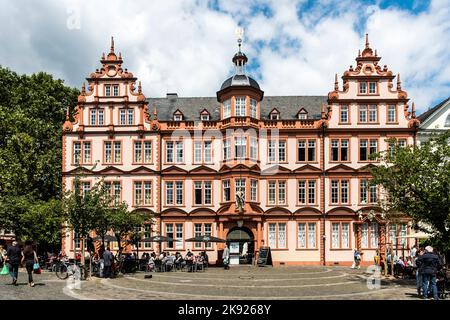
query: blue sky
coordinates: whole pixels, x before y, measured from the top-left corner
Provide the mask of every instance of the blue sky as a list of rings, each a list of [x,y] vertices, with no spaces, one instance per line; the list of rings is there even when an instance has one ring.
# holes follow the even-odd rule
[[[80,88],[85,78],[98,67],[101,53],[109,50],[111,36],[115,37],[116,51],[121,51],[125,61],[124,66],[142,81],[144,93],[148,96],[159,97],[169,92],[177,92],[181,96],[214,96],[221,84],[233,71],[231,59],[237,48],[234,30],[239,25],[245,29],[243,50],[249,58],[248,71],[260,84],[266,95],[325,95],[334,88],[334,73],[341,75],[355,60],[358,50],[364,47],[364,34],[368,31],[370,44],[382,58],[381,65],[386,64],[395,74],[401,73],[403,86],[420,111],[424,111],[450,95],[450,0],[406,0],[402,1],[384,0],[361,1],[349,0],[200,0],[144,1],[100,0],[96,1],[74,0],[13,1],[0,0],[0,43],[8,45],[0,45],[0,64],[21,73],[30,73],[42,70],[49,72],[62,79],[69,85]]]

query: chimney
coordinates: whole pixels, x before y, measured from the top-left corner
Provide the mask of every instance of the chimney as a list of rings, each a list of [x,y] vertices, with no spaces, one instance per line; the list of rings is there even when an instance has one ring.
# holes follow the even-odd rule
[[[176,101],[178,97],[177,93],[167,93],[166,96],[167,99],[172,102],[172,101]]]

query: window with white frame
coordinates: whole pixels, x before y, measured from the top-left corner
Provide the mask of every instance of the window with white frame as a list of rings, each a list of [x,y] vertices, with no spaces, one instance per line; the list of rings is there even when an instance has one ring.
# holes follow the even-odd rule
[[[345,204],[349,202],[349,180],[339,179],[337,180],[332,180],[331,183],[331,203],[334,204]]]
[[[210,181],[194,181],[194,205],[211,205],[212,203],[212,182]]]
[[[373,248],[377,248],[378,246],[379,239],[378,230],[378,225],[376,222],[372,222],[371,225],[371,230],[370,228],[371,236],[371,247]]]
[[[258,184],[258,180],[252,179],[250,181],[250,200],[253,201],[257,201]]]
[[[331,246],[333,249],[348,248],[350,247],[350,227],[349,223],[343,223],[332,223],[332,233]]]
[[[200,117],[202,121],[209,121],[210,119],[210,115],[207,113],[202,113]]]
[[[183,155],[183,141],[167,141],[166,144],[166,162],[169,163],[182,163],[184,158]]]
[[[394,105],[389,105],[388,107],[388,111],[387,122],[392,123],[396,123],[397,121],[397,117],[396,106]]]
[[[270,163],[286,162],[286,140],[282,140],[272,139],[268,141],[268,159]]]
[[[359,108],[359,122],[362,123],[366,123],[367,121],[367,112],[368,108],[367,105],[360,105]]]
[[[144,224],[144,231],[143,235],[144,239],[147,239],[151,237],[152,235],[151,225],[150,224],[146,224],[145,226]],[[151,248],[151,242],[144,242],[144,248]]]
[[[302,223],[298,223],[298,232],[297,247],[301,249],[315,249],[317,246],[316,241],[317,243],[317,224],[314,222],[300,222]]]
[[[370,105],[369,108],[369,122],[376,123],[378,118],[378,106],[376,105]]]
[[[250,99],[250,117],[255,118],[257,118],[257,101],[255,99],[251,98]]]
[[[97,123],[97,110],[95,109],[91,109],[90,112],[90,125],[96,125]]]
[[[105,141],[104,144],[104,163],[121,163],[122,158],[121,155],[122,155],[121,150],[121,141]]]
[[[113,85],[113,96],[118,96],[119,94],[119,86],[117,85]]]
[[[246,97],[235,97],[235,113],[237,117],[245,117],[246,115]]]
[[[242,191],[245,199],[246,191],[246,180],[244,179],[236,179],[235,182],[235,194],[237,194],[241,189]]]
[[[349,157],[349,139],[331,139],[331,161],[348,161]]]
[[[297,161],[300,162],[314,162],[316,159],[316,140],[314,139],[299,139],[297,142]]]
[[[369,248],[369,226],[367,222],[366,222],[361,225],[361,247],[364,248]]]
[[[225,161],[231,159],[231,146],[230,141],[229,139],[225,139],[224,141],[223,139],[223,160]]]
[[[222,180],[223,196],[223,201],[226,202],[230,201],[231,199],[231,193],[230,184],[230,180],[224,180],[223,182]]]
[[[269,180],[268,183],[268,204],[271,205],[285,205],[286,203],[286,181],[284,180]]]
[[[257,160],[258,156],[258,142],[256,137],[252,137],[251,135],[250,140],[250,159],[253,160]]]
[[[245,136],[241,136],[239,137],[235,137],[235,157],[238,158],[246,158],[246,153],[247,149],[246,146],[247,140]]]
[[[223,118],[225,119],[231,117],[231,101],[230,99],[223,101]]]
[[[341,123],[348,123],[349,119],[348,114],[348,106],[341,106],[340,111],[340,118],[339,118]]]
[[[359,93],[362,94],[366,94],[367,92],[367,83],[365,82],[359,82]]]
[[[377,83],[375,82],[369,82],[369,94],[376,94],[377,92]]]
[[[105,96],[111,96],[111,86],[109,85],[105,85]]]
[[[375,161],[369,157],[373,154],[376,154],[378,151],[378,140],[376,139],[360,139],[360,149],[359,160],[362,161]]]
[[[271,248],[280,249],[286,249],[287,247],[287,228],[286,223],[282,222],[284,223],[278,222],[280,223],[269,223],[268,234],[269,232],[268,238],[269,236],[269,245]]]

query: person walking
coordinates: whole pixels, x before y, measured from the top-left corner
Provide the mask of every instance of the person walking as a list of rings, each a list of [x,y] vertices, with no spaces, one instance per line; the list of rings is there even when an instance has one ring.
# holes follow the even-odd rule
[[[104,278],[111,278],[112,265],[113,257],[114,259],[112,252],[111,252],[109,247],[107,247],[105,251],[103,253],[103,262],[104,268],[103,272]]]
[[[421,270],[421,266],[422,260],[419,260],[419,258],[423,255],[423,251],[421,248],[417,253],[413,263],[414,263],[414,267],[416,268],[416,286],[417,292],[419,297],[422,297],[423,293],[423,280]]]
[[[230,253],[228,248],[227,245],[225,245],[222,256],[224,267],[225,270],[228,270],[229,268],[229,263]]]
[[[423,298],[426,299],[428,298],[428,294],[430,282],[431,282],[431,287],[434,300],[438,300],[438,295],[436,281],[436,277],[437,273],[441,268],[441,263],[438,256],[433,252],[433,248],[430,246],[425,247],[425,253],[417,259],[420,270],[423,280]]]
[[[360,266],[361,254],[358,249],[355,249],[354,252],[354,261],[351,268],[354,269],[360,269]]]
[[[17,241],[14,241],[7,251],[7,258],[9,262],[9,271],[12,278],[12,284],[16,286],[17,286],[18,272],[19,267],[22,256],[21,251],[18,245]]]
[[[34,264],[39,262],[38,261],[37,255],[36,253],[33,249],[31,242],[27,242],[24,249],[23,254],[21,261],[21,265],[25,265],[28,275],[28,283],[30,287],[34,287],[35,285],[33,280],[33,276]]]

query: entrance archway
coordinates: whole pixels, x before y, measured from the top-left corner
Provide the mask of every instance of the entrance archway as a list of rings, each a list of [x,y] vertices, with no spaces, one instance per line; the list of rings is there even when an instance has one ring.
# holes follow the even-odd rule
[[[230,251],[230,264],[251,264],[254,256],[254,237],[253,233],[249,228],[245,227],[234,227],[228,232],[226,240]]]

